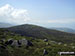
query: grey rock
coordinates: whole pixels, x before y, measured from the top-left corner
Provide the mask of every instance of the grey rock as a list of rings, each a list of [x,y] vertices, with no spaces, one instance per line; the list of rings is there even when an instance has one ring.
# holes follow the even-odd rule
[[[47,55],[48,53],[46,49],[44,49],[43,52],[43,56]]]
[[[44,42],[48,42],[48,39],[44,39]]]
[[[15,39],[11,45],[14,46],[19,46],[18,43],[17,39],[16,41]]]
[[[25,38],[21,40],[19,40],[19,44],[23,45],[27,45],[27,40]]]

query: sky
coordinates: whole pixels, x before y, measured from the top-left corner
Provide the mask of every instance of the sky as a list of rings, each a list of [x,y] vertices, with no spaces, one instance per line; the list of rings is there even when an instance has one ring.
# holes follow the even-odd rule
[[[42,26],[47,27],[63,27],[75,29],[75,0],[0,0],[0,22],[2,22],[14,24],[19,24],[17,25],[22,24],[33,24]]]

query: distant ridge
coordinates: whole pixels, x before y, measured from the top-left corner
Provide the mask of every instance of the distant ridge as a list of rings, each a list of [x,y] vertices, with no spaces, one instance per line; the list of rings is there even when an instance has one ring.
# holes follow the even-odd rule
[[[70,28],[51,28],[49,29],[53,29],[64,32],[73,33],[75,34],[75,30]]]
[[[14,25],[7,23],[0,22],[0,28],[7,28],[13,26],[14,26]]]

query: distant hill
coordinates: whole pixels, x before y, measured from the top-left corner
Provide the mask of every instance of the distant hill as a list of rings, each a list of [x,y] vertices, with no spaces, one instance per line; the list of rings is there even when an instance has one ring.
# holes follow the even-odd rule
[[[74,33],[75,35],[75,30],[74,29],[66,28],[51,28],[59,31],[61,31],[70,33]]]
[[[75,42],[75,34],[63,32],[51,29],[49,29],[39,26],[27,24],[23,24],[25,25],[20,25],[8,28],[9,31],[12,31],[21,35],[29,37],[37,38],[41,39],[45,39],[45,38],[59,42],[70,43],[71,42]]]
[[[7,23],[0,22],[0,28],[5,28],[9,27],[14,26],[14,25]]]

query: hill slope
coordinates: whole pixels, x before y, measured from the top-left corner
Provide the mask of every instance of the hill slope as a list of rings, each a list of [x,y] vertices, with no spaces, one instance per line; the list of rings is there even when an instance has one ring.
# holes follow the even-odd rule
[[[70,43],[75,42],[75,34],[68,33],[55,30],[49,29],[42,27],[34,25],[24,24],[26,25],[21,25],[8,28],[8,30],[12,31],[16,33],[30,37],[42,39],[46,39],[45,38],[59,42],[68,43]]]
[[[43,40],[42,39],[34,39],[30,37],[29,38],[25,36],[21,36],[14,33],[14,35],[10,34],[14,32],[11,32],[5,29],[0,29],[0,56],[61,56],[58,54],[59,51],[61,51],[61,52],[74,52],[75,51],[75,43],[72,43],[72,44],[64,44],[62,43],[63,44],[55,43],[50,40],[47,41],[46,42]],[[9,39],[15,40],[17,41],[22,39],[26,39],[29,41],[33,44],[33,46],[28,46],[26,47],[26,45],[24,45],[19,47],[19,46],[15,46],[18,45],[16,43],[18,43],[18,42],[13,43],[15,44],[13,47],[11,44],[7,44],[6,46],[5,44]],[[45,54],[46,53],[46,55],[44,55],[44,50],[46,50]],[[69,55],[62,55],[62,56],[69,56]],[[2,41],[4,39],[4,41]],[[24,41],[24,40],[23,40]],[[25,42],[24,42],[25,43]]]

